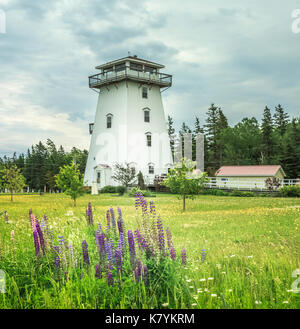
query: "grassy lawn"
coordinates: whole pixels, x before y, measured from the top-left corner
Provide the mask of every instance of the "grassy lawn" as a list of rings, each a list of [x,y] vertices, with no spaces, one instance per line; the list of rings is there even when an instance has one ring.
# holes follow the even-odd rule
[[[233,197],[199,196],[194,200],[187,200],[187,211],[182,213],[182,201],[173,195],[157,194],[153,200],[165,226],[170,227],[178,258],[180,258],[180,249],[185,245],[187,252],[187,266],[179,273],[184,279],[191,302],[182,301],[179,297],[172,302],[165,296],[166,307],[191,308],[300,308],[300,293],[292,292],[292,284],[297,278],[292,276],[293,271],[300,268],[300,200],[295,198]],[[128,306],[125,296],[120,298],[117,304],[109,301],[109,295],[94,297],[93,286],[89,281],[89,277],[84,277],[80,285],[67,281],[65,285],[57,284],[43,266],[48,266],[42,262],[36,271],[33,239],[28,213],[29,207],[40,220],[46,213],[53,228],[54,241],[60,235],[72,242],[79,255],[82,240],[87,239],[89,246],[96,243],[92,241],[93,232],[87,231],[85,213],[88,202],[92,203],[95,228],[98,221],[104,227],[106,223],[105,215],[110,206],[116,208],[120,205],[127,230],[136,228],[137,212],[134,206],[134,198],[107,194],[95,196],[87,195],[78,199],[77,208],[73,208],[71,199],[63,195],[20,195],[14,197],[14,202],[10,202],[10,196],[0,195],[0,269],[5,270],[7,282],[5,295],[0,293],[0,308],[97,308],[160,307],[161,299],[150,302],[144,298],[142,302]],[[204,248],[206,255],[205,260],[201,262],[201,252]],[[11,230],[15,231],[15,243],[11,239]],[[4,214],[6,209],[9,222],[5,223]],[[90,256],[97,257],[96,253]]]

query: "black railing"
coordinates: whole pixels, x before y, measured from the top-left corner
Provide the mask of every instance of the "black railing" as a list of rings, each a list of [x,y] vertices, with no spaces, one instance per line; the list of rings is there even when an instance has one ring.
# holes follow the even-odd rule
[[[125,79],[136,79],[142,82],[155,83],[164,86],[171,86],[172,82],[172,75],[161,73],[154,73],[143,71],[139,71],[130,69],[130,67],[126,67],[122,70],[114,70],[107,72],[102,72],[98,74],[93,75],[89,77],[89,85],[91,88],[116,81],[119,81]]]

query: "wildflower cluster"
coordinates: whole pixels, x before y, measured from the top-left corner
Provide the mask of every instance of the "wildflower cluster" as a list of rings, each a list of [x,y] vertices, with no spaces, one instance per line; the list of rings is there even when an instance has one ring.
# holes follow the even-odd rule
[[[112,206],[106,213],[106,222],[103,226],[98,222],[94,236],[97,249],[97,253],[93,253],[89,248],[90,240],[88,236],[81,241],[81,262],[77,262],[77,258],[74,255],[74,249],[72,243],[68,243],[61,234],[58,237],[58,244],[54,245],[52,233],[49,228],[48,217],[46,216],[39,222],[31,212],[30,216],[33,232],[35,251],[37,258],[47,250],[45,241],[52,241],[51,248],[53,255],[53,264],[58,278],[63,277],[67,280],[72,280],[72,277],[68,271],[72,268],[77,268],[79,271],[86,270],[88,274],[93,273],[98,280],[106,280],[108,286],[114,286],[116,282],[128,281],[128,277],[131,277],[133,282],[137,284],[141,282],[145,285],[149,285],[151,280],[151,268],[149,272],[149,266],[153,266],[153,264],[159,264],[164,260],[176,260],[176,251],[173,243],[171,231],[168,227],[165,231],[161,218],[157,213],[153,202],[148,203],[142,194],[137,194],[135,204],[136,209],[141,211],[142,218],[141,223],[135,230],[130,229],[126,230],[122,212],[119,206],[116,214]],[[86,211],[87,224],[92,227],[94,218],[92,211],[92,206],[90,202]],[[186,254],[182,259],[182,263],[186,265]]]

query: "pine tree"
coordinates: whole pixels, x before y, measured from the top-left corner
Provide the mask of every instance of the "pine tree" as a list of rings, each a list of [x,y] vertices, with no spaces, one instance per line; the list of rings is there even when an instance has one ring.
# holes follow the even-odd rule
[[[217,143],[218,127],[218,108],[212,103],[206,114],[207,116],[206,123],[204,126],[206,132],[208,147],[209,154],[208,155],[208,166],[213,168],[213,170],[217,169],[218,165],[217,157],[218,149]]]
[[[289,122],[289,115],[285,112],[284,111],[280,104],[275,108],[274,120],[274,124],[275,128],[279,131],[280,135],[283,136],[286,130],[288,122]]]
[[[267,163],[265,164],[269,164],[272,162],[273,156],[274,145],[273,140],[273,123],[270,109],[266,106],[264,110],[261,128],[262,132],[262,164]]]

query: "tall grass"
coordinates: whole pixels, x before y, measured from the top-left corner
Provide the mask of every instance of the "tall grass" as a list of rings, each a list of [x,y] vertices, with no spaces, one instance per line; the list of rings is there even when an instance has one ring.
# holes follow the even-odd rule
[[[202,196],[188,203],[186,213],[181,213],[181,204],[174,195],[158,194],[154,200],[165,229],[168,225],[171,232],[176,252],[176,262],[169,257],[161,257],[159,261],[154,261],[141,257],[142,262],[149,267],[149,285],[145,284],[143,280],[136,282],[131,267],[128,248],[124,261],[124,278],[119,282],[114,268],[114,284],[109,286],[104,272],[102,279],[96,278],[96,266],[99,262],[99,254],[96,242],[95,233],[98,221],[104,230],[107,224],[106,211],[112,207],[117,211],[117,205],[121,208],[126,230],[136,230],[142,223],[141,213],[135,209],[133,199],[126,196],[119,197],[112,195],[102,194],[98,196],[87,195],[80,199],[77,207],[73,208],[68,198],[62,195],[26,196],[17,196],[12,204],[6,196],[0,196],[0,268],[6,272],[6,293],[0,293],[0,308],[258,308],[300,308],[300,294],[293,292],[291,287],[296,278],[292,278],[292,272],[300,266],[299,199],[263,198],[249,198]],[[50,249],[36,258],[31,224],[28,213],[30,207],[40,222],[46,213],[53,231],[53,245],[59,244],[58,236],[61,236],[74,247],[74,255],[78,260],[78,267],[69,266],[58,275],[54,260],[54,253]],[[89,268],[83,265],[82,240],[87,241],[90,264]],[[93,217],[93,225],[87,225],[86,210],[89,201],[92,205]],[[181,264],[180,251],[183,245],[187,249],[187,266]],[[8,222],[4,218],[4,210],[7,210]],[[14,239],[10,233],[14,230]],[[64,272],[68,272],[65,278]]]

